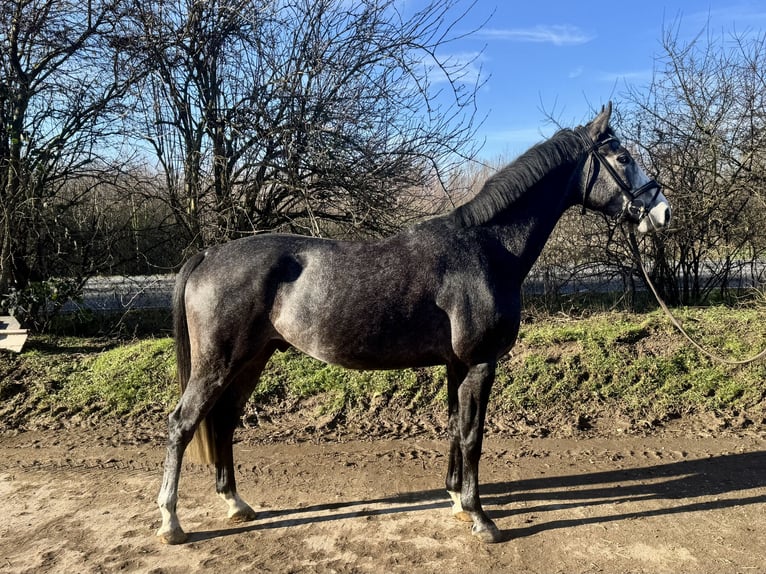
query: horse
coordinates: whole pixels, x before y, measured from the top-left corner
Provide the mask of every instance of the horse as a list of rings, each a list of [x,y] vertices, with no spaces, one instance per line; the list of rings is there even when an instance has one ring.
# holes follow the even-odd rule
[[[334,240],[288,234],[254,235],[207,248],[189,259],[177,274],[173,302],[178,376],[183,394],[168,418],[167,448],[161,489],[157,500],[163,521],[156,534],[163,543],[183,543],[187,538],[176,514],[178,484],[184,451],[193,439],[206,463],[215,465],[215,489],[228,507],[228,518],[234,522],[254,520],[258,515],[236,492],[232,439],[243,409],[272,353],[292,347],[322,361],[352,369],[393,369],[447,365],[449,457],[445,484],[455,518],[471,523],[472,534],[487,544],[502,540],[501,533],[482,508],[479,493],[479,470],[485,414],[498,360],[512,349],[519,331],[521,312],[521,285],[565,209],[578,205],[624,222],[642,233],[667,227],[672,211],[657,181],[647,176],[609,126],[612,109],[611,102],[584,126],[562,130],[533,147],[489,178],[475,198],[445,214],[427,219],[384,239],[366,241]]]

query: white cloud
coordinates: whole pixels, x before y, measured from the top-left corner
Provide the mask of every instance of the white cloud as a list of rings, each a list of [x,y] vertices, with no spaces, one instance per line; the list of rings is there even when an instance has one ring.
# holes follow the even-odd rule
[[[596,37],[585,32],[578,27],[570,25],[539,25],[534,27],[524,28],[500,29],[487,28],[477,32],[477,36],[487,39],[535,43],[548,43],[557,46],[566,46],[586,44]]]
[[[742,22],[748,25],[760,25],[763,20],[766,20],[766,11],[761,7],[757,7],[747,4],[730,4],[724,7],[694,12],[690,14],[690,20],[694,25],[715,24],[724,24],[727,22]],[[683,12],[679,13],[679,15],[683,21]]]
[[[570,71],[568,75],[568,79],[573,79],[578,78],[583,75],[584,71],[584,67],[582,66],[578,66]]]
[[[646,69],[644,70],[639,70],[603,73],[599,78],[600,81],[610,83],[648,83],[654,78],[654,71],[651,69]]]
[[[449,72],[453,80],[465,84],[473,84],[479,81],[484,75],[482,72],[482,64],[485,58],[483,52],[468,52],[452,53],[441,56],[441,61],[445,69],[442,69],[432,64],[428,68],[428,73],[429,79],[433,84],[447,82],[446,72]]]
[[[675,33],[681,33],[681,37],[686,41],[692,41],[703,31],[707,30],[715,35],[722,34],[725,39],[734,36],[744,39],[761,37],[763,27],[766,23],[766,10],[755,2],[733,2],[720,7],[711,7],[706,10],[693,11],[688,13],[681,10],[669,14],[665,27]]]

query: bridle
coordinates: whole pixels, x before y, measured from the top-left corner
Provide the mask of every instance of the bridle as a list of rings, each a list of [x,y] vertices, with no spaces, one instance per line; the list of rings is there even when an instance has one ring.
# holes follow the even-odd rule
[[[661,191],[661,187],[657,181],[652,179],[637,189],[633,189],[630,184],[623,179],[600,151],[603,146],[616,142],[621,145],[618,138],[614,136],[609,136],[602,140],[594,142],[582,129],[578,129],[577,133],[585,142],[587,147],[582,158],[583,167],[589,156],[594,157],[607,171],[621,190],[627,201],[622,211],[615,218],[621,220],[630,219],[636,222],[640,221],[648,212],[647,206],[652,206]],[[591,160],[588,169],[588,175],[586,179],[586,186],[583,196],[583,213],[585,212],[587,201],[594,186],[599,170],[593,170],[593,166],[597,164]],[[654,192],[649,202],[639,201],[639,198],[653,189]]]

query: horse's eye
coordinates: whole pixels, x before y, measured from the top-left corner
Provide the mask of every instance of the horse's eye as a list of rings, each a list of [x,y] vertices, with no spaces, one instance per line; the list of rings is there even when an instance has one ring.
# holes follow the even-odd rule
[[[625,154],[621,154],[616,158],[619,163],[625,165],[630,163],[631,159],[629,155]]]

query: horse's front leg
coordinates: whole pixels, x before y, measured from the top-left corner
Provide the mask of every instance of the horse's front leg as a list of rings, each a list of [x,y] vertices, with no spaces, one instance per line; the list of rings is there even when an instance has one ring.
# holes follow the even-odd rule
[[[457,390],[458,413],[456,419],[458,429],[460,453],[462,460],[462,482],[460,490],[459,511],[471,519],[473,523],[472,533],[484,542],[493,543],[501,540],[500,532],[483,510],[479,496],[479,462],[481,454],[485,415],[488,401],[495,374],[495,362],[471,366]],[[457,461],[457,456],[451,456],[450,464]],[[456,513],[458,517],[464,516]]]
[[[448,467],[446,479],[446,488],[452,502],[452,513],[455,518],[462,521],[472,522],[472,517],[462,509],[461,494],[463,482],[463,458],[461,446],[460,415],[458,395],[458,390],[468,371],[467,367],[461,364],[447,364],[448,386],[448,433],[450,441],[450,447]]]

